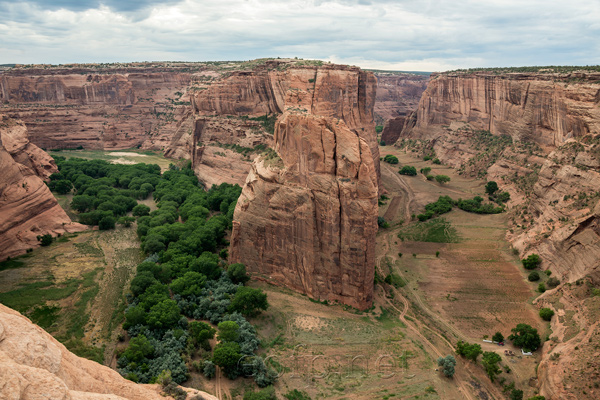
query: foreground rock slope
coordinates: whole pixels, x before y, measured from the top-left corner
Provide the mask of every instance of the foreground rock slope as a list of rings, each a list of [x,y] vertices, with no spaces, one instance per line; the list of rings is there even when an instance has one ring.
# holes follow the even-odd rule
[[[233,93],[241,87],[264,88],[264,82],[277,83],[269,90],[255,90],[259,93],[274,93],[271,97],[265,97],[257,112],[282,112],[275,126],[275,151],[268,151],[255,160],[235,210],[230,251],[230,262],[244,262],[255,277],[299,291],[321,301],[336,301],[363,309],[371,305],[373,285],[374,246],[377,227],[378,170],[379,162],[373,120],[373,107],[375,91],[375,77],[352,66],[320,65],[261,72],[260,77],[250,76],[251,85],[239,84],[246,78],[234,77],[229,88],[227,81],[217,90],[223,93]],[[240,105],[233,100],[219,104],[230,113],[240,108],[249,113],[245,98],[247,91],[239,95]],[[237,99],[232,94],[218,98]]]
[[[28,139],[27,130],[22,122],[0,115],[0,169],[2,176],[0,183],[0,260],[17,255],[25,253],[27,249],[39,246],[37,236],[49,233],[54,236],[68,232],[80,231],[87,228],[81,224],[73,223],[58,203],[42,179],[57,171],[56,165],[50,156],[36,146],[30,143]]]
[[[140,385],[124,379],[118,372],[89,360],[78,357],[71,353],[60,343],[42,329],[17,312],[0,304],[0,398],[8,400],[28,400],[41,399],[64,400],[149,400],[171,398],[163,396],[158,385]],[[190,395],[200,395],[200,399],[217,400],[215,396],[189,389]]]

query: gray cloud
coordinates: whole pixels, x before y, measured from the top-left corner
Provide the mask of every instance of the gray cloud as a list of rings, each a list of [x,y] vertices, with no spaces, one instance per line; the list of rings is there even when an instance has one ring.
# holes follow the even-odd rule
[[[462,67],[564,64],[600,64],[600,5],[595,2],[572,0],[567,8],[560,0],[459,0],[455,1],[379,0],[222,0],[218,2],[192,0],[170,1],[51,1],[35,0],[16,3],[0,1],[0,63],[53,63],[164,60],[239,60],[263,57],[289,57],[318,58],[376,68],[420,70],[440,70]]]

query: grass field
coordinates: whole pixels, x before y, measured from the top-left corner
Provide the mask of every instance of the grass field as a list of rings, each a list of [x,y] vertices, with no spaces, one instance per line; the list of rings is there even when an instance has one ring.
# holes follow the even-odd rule
[[[108,161],[115,164],[134,164],[138,163],[155,164],[159,165],[164,172],[168,168],[169,164],[177,164],[181,161],[164,158],[160,152],[156,152],[145,150],[129,149],[127,150],[110,151],[100,150],[53,150],[49,151],[50,155],[55,156],[62,156],[68,158],[80,158],[92,160],[97,159]]]
[[[134,228],[120,228],[109,232],[91,231],[63,236],[49,246],[40,248],[0,266],[0,302],[24,314],[45,329],[75,353],[102,363],[111,359],[116,339],[114,332],[118,328],[124,305],[124,292],[137,264],[141,261],[142,255]]]

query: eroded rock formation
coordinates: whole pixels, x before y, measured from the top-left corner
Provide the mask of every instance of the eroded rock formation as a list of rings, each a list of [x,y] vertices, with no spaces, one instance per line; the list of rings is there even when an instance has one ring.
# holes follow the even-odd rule
[[[275,70],[260,72],[269,77],[256,82],[270,82],[274,96],[260,107],[272,107],[268,111],[283,111],[275,126],[275,152],[268,152],[255,160],[235,210],[230,252],[230,262],[244,262],[255,277],[302,292],[318,300],[337,301],[362,309],[369,308],[372,298],[375,233],[377,229],[378,168],[379,162],[372,115],[375,87],[374,76],[352,67],[327,65],[315,67],[291,67],[283,71]],[[229,112],[236,112],[234,102],[223,106]],[[240,90],[238,85],[238,89],[223,87],[219,91]]]
[[[497,75],[483,72],[467,74],[433,74],[418,106],[415,126],[409,126],[403,134],[412,138],[424,138],[431,139],[443,134],[443,126],[460,121],[469,123],[475,129],[487,130],[496,135],[509,134],[515,141],[532,141],[545,148],[553,148],[560,145],[570,138],[582,137],[587,134],[600,132],[600,109],[598,105],[600,98],[600,73],[546,74],[522,74],[514,73]]]
[[[405,117],[417,109],[420,99],[427,86],[429,76],[405,73],[376,72],[377,84],[376,100],[374,110],[375,121],[379,125],[383,125],[387,121],[399,117]]]
[[[85,226],[72,222],[58,203],[42,179],[57,171],[54,161],[43,151],[30,143],[27,138],[27,131],[22,122],[0,115],[0,169],[2,176],[0,183],[0,260],[23,253],[28,249],[39,246],[37,236],[49,233],[55,236],[63,233],[84,230]]]
[[[143,385],[134,383],[123,378],[118,372],[92,361],[78,357],[71,353],[60,343],[45,331],[17,312],[0,304],[0,383],[0,398],[8,400],[27,400],[42,399],[65,400],[153,400],[172,399],[162,394],[158,385]],[[201,395],[203,399],[214,400],[217,398],[206,393],[188,389],[191,395]]]

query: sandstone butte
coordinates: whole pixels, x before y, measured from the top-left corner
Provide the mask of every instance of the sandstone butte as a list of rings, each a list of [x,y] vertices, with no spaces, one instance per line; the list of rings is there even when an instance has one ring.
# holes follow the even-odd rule
[[[69,352],[63,345],[42,329],[17,312],[0,304],[0,398],[4,400],[34,400],[41,399],[64,400],[150,400],[172,399],[162,394],[158,385],[147,385],[137,384],[123,378],[118,372],[97,363],[77,356]],[[200,395],[202,399],[217,400],[214,396],[191,389],[186,389],[191,396]]]
[[[48,154],[29,142],[26,128],[22,122],[0,115],[0,169],[2,176],[0,183],[0,259],[25,253],[27,249],[39,246],[37,236],[49,233],[54,236],[68,232],[80,231],[86,229],[84,225],[73,223],[58,203],[42,179],[57,171],[54,161]]]
[[[280,112],[274,134],[275,152],[267,152],[254,160],[235,211],[230,250],[230,262],[244,262],[255,277],[299,291],[319,300],[336,301],[361,309],[368,308],[372,301],[375,236],[377,229],[377,211],[379,156],[373,121],[376,81],[374,75],[356,68],[336,65],[300,66],[268,61],[264,67],[231,74],[194,97],[192,103],[198,115],[262,115]],[[202,136],[203,132],[196,132],[194,136]]]
[[[481,163],[488,180],[496,180],[502,189],[510,192],[509,217],[512,221],[506,237],[523,258],[532,253],[539,254],[543,260],[541,268],[550,271],[562,283],[555,289],[549,288],[533,302],[539,307],[551,307],[558,315],[551,322],[553,340],[545,341],[542,350],[542,359],[537,370],[537,385],[542,395],[549,399],[594,399],[593,391],[579,391],[598,379],[598,373],[592,365],[597,365],[600,344],[599,297],[589,294],[590,288],[600,286],[600,203],[596,202],[600,189],[600,154],[598,150],[600,129],[600,73],[551,74],[547,73],[510,73],[496,74],[479,72],[462,74],[449,73],[433,75],[416,112],[405,125],[397,145],[402,145],[402,139],[421,139],[429,145],[442,162],[468,173],[487,149],[474,145],[475,131],[486,130],[495,135],[510,135],[514,143],[537,143],[520,151],[508,147],[497,150],[489,165]],[[551,354],[559,354],[560,358],[552,358]]]

